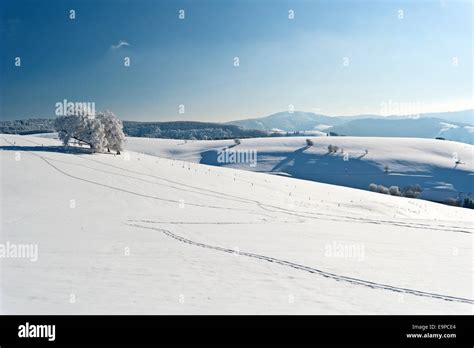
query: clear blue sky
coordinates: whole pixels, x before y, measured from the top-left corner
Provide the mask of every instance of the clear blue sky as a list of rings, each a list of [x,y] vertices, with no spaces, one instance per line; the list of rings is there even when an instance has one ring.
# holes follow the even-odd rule
[[[141,0],[129,1],[117,0],[47,1],[1,0],[0,5],[1,68],[0,73],[1,118],[54,117],[55,103],[61,100],[95,102],[97,110],[110,109],[124,120],[187,120],[222,121],[263,116],[288,109],[290,103],[295,109],[331,115],[380,114],[385,102],[400,103],[401,111],[414,106],[426,111],[460,110],[472,107],[473,95],[473,1],[350,1],[212,0],[175,1]],[[185,20],[178,19],[179,9],[185,9]],[[68,19],[71,8],[76,11],[76,20]],[[124,57],[130,57],[131,67],[124,67]],[[185,104],[185,114],[178,113],[179,104]],[[15,67],[15,57],[21,57],[21,67]],[[240,67],[234,67],[234,57],[240,57]],[[290,20],[287,13],[294,9],[295,18]],[[129,44],[113,49],[121,40]]]

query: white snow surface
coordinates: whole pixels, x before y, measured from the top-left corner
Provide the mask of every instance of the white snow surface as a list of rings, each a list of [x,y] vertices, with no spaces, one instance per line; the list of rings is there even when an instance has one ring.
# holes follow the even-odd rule
[[[369,185],[373,183],[387,187],[396,186],[403,187],[418,184],[423,188],[420,198],[441,202],[445,202],[448,198],[463,199],[467,196],[474,198],[473,176],[474,172],[474,146],[463,143],[431,139],[404,138],[340,137],[309,137],[314,144],[310,147],[306,146],[306,137],[267,138],[242,139],[240,145],[234,146],[233,140],[209,141],[191,141],[164,139],[136,138],[127,138],[126,147],[130,150],[168,158],[178,159],[200,163],[275,174],[283,174],[297,178],[368,190]],[[218,161],[219,151],[226,148],[230,151],[239,152],[257,151],[257,166],[250,163],[223,163]],[[328,148],[330,144],[340,147],[338,153],[328,154]]]
[[[0,135],[0,151],[1,243],[38,244],[38,260],[1,258],[0,310],[1,314],[473,314],[473,216],[470,210],[420,200],[395,197],[345,187],[228,168],[210,166],[127,151],[118,156],[107,154],[64,153],[56,140],[29,136]],[[147,148],[152,154],[191,160],[199,159],[201,148],[198,142],[186,144],[182,141],[153,141],[137,139],[127,145],[146,149],[148,144],[164,144],[160,147]],[[424,154],[420,149],[422,142],[415,141],[409,157],[421,156],[449,167],[450,163],[439,150]],[[293,139],[275,139],[274,150],[290,145]],[[230,142],[216,142],[217,147]]]

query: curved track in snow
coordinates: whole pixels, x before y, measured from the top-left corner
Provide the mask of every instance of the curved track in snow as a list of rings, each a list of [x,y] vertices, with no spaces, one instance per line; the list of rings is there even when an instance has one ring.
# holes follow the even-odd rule
[[[186,205],[215,209],[247,211],[253,214],[259,214],[269,216],[263,212],[286,214],[295,218],[318,219],[382,225],[390,225],[408,228],[455,232],[459,233],[474,234],[473,230],[463,227],[440,225],[436,227],[427,224],[412,222],[395,221],[374,219],[358,216],[344,215],[301,210],[297,211],[261,202],[262,201],[227,194],[217,191],[187,184],[150,174],[128,169],[118,166],[82,156],[76,156],[80,159],[97,163],[101,165],[109,167],[133,174],[148,177],[166,182],[169,184],[162,184],[153,182],[132,176],[117,173],[109,172],[99,169],[49,158],[30,151],[24,151],[40,158],[53,168],[65,175],[75,179],[112,189],[126,193],[156,200],[179,204],[180,200],[172,200],[150,195],[140,193],[82,178],[68,173],[50,162],[62,162],[114,175],[127,177],[135,180],[144,181],[152,184],[161,185],[182,191],[186,191],[198,194],[213,196],[225,200],[256,205],[260,210],[247,209],[208,205],[186,202]],[[22,139],[22,140],[41,146],[41,144],[28,139]],[[7,143],[14,145],[5,138],[1,137]]]
[[[169,237],[181,242],[204,248],[231,254],[236,254],[264,261],[269,262],[319,275],[334,280],[348,283],[355,285],[368,287],[374,289],[378,289],[395,292],[402,293],[448,301],[464,303],[470,304],[474,304],[474,300],[458,297],[439,294],[412,289],[399,287],[394,286],[341,275],[328,272],[315,268],[275,258],[259,254],[239,251],[238,253],[233,249],[210,245],[208,244],[194,241],[175,234],[168,230],[160,228],[144,226],[136,224],[126,224],[129,226],[158,231]]]
[[[227,207],[194,203],[185,203],[188,205],[206,208],[238,210],[254,214],[265,215],[264,211],[272,213],[282,213],[290,216],[311,219],[342,220],[363,223],[370,223],[395,225],[408,228],[437,229],[423,223],[405,223],[397,221],[383,220],[376,220],[354,216],[304,211],[295,211],[277,206],[266,204],[259,201],[227,194],[182,183],[157,176],[127,169],[91,159],[87,159],[82,156],[76,156],[84,160],[93,161],[105,166],[112,167],[131,174],[146,176],[165,181],[172,185],[161,184],[133,176],[107,171],[108,174],[123,176],[133,179],[166,186],[175,189],[227,199],[255,205],[262,210],[246,209],[238,209],[231,207]],[[353,285],[408,294],[447,301],[474,304],[474,300],[466,298],[445,295],[373,282],[367,280],[340,275],[315,268],[268,256],[246,252],[239,252],[240,255],[300,270],[327,278],[348,283]],[[173,203],[179,203],[179,201],[156,196],[149,195],[94,181],[70,174],[51,162],[63,162],[73,165],[82,165],[49,158],[30,151],[24,151],[39,158],[58,172],[73,179],[138,196]],[[133,227],[158,231],[175,240],[195,246],[227,253],[236,254],[235,250],[194,241],[175,234],[165,229],[134,224],[126,224]],[[453,226],[439,226],[441,230],[456,232],[473,233],[468,230],[462,230]],[[87,166],[82,166],[92,170],[106,172],[100,169]],[[229,222],[226,224],[239,224],[239,222]],[[14,145],[6,139],[2,138],[7,143]],[[213,225],[218,223],[209,222]]]

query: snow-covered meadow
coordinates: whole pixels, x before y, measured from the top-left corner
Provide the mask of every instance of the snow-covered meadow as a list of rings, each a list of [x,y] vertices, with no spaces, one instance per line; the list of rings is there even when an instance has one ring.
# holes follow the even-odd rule
[[[401,189],[406,186],[419,185],[423,190],[419,198],[442,202],[452,199],[474,198],[474,146],[463,143],[431,139],[401,138],[343,137],[314,137],[265,138],[244,139],[236,146],[232,140],[212,141],[191,141],[164,139],[128,138],[125,145],[127,149],[148,154],[200,163],[288,176],[309,180],[368,190],[371,183],[388,187],[397,186]],[[226,148],[228,153],[256,153],[256,161],[221,161],[219,155]],[[328,153],[328,145],[337,146],[337,153]],[[307,147],[306,138],[313,143]]]
[[[122,155],[81,153],[78,149],[65,154],[57,140],[31,136],[0,135],[1,243],[38,245],[38,260],[10,257],[1,257],[1,314],[97,314],[403,314],[473,314],[473,210],[447,206],[422,200],[390,196],[346,187],[191,162],[200,162],[209,143],[142,139],[129,139]],[[463,175],[472,175],[472,147],[451,143],[422,140],[415,140],[404,147],[403,139],[397,144],[372,144],[348,138],[314,139],[320,144],[300,152],[323,152],[325,143],[338,141],[348,151],[360,152],[368,148],[368,158],[383,167],[386,160],[394,171],[401,172],[405,163],[429,170],[437,179],[443,168],[453,169],[452,152],[456,152],[463,163]],[[302,138],[280,139],[268,139],[267,148],[278,154],[285,148],[299,158]],[[273,155],[266,158],[259,153],[257,168],[275,169]],[[257,148],[253,141],[243,139],[239,147]],[[279,162],[282,172],[289,172],[290,162]],[[233,144],[225,141],[212,143],[215,148]],[[378,150],[387,156],[377,163]]]

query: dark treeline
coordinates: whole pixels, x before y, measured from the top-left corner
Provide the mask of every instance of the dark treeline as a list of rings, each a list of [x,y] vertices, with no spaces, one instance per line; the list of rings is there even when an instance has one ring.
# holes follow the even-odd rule
[[[37,118],[39,119],[10,120],[4,121],[0,121],[0,133],[9,134],[18,134],[22,135],[42,133],[47,133],[54,132],[54,119],[43,119]]]
[[[140,137],[160,138],[200,140],[208,140],[257,137],[264,137],[269,136],[269,132],[254,130],[244,129],[238,126],[215,123],[188,121],[164,122],[142,122],[124,121],[124,131],[127,136]]]
[[[233,125],[204,122],[187,121],[165,122],[149,122],[123,121],[124,132],[127,136],[138,137],[184,139],[207,140],[241,138],[264,137],[271,135],[270,132],[246,129]],[[0,121],[0,133],[25,135],[28,134],[47,133],[55,131],[54,124],[54,119],[27,119],[23,120],[18,120]]]

